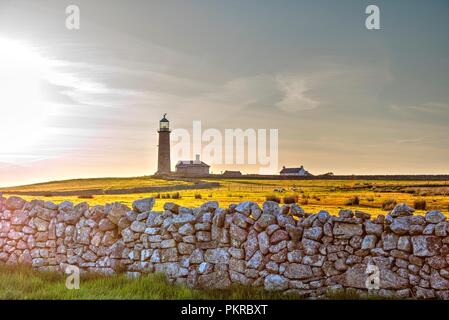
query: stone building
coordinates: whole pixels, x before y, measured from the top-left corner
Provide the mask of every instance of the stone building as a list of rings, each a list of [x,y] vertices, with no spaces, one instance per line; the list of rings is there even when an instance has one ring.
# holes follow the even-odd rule
[[[209,175],[209,170],[210,166],[200,160],[200,156],[196,154],[196,159],[194,160],[185,160],[179,161],[176,165],[176,174],[192,176],[200,176]]]

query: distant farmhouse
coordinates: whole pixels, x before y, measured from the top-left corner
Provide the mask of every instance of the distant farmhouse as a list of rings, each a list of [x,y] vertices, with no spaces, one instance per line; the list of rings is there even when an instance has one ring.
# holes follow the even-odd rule
[[[303,166],[302,166],[298,168],[286,168],[284,165],[283,168],[280,172],[280,175],[283,176],[314,176],[306,170],[305,170]]]
[[[239,171],[233,171],[227,170],[221,175],[224,177],[238,177],[242,176],[242,173]]]
[[[194,160],[186,160],[178,161],[178,162],[175,167],[176,169],[176,174],[184,175],[189,176],[202,176],[209,175],[209,170],[210,166],[200,160],[200,156],[196,154],[196,159]]]

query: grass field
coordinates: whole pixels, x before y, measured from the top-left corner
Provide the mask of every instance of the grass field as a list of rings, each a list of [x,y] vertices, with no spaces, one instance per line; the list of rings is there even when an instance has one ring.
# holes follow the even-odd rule
[[[294,300],[303,299],[301,296],[279,292],[269,292],[262,288],[246,287],[235,285],[228,289],[222,290],[191,289],[184,285],[169,283],[164,274],[145,274],[138,278],[129,278],[125,274],[105,275],[86,273],[81,276],[79,289],[66,289],[66,275],[54,272],[37,271],[25,266],[9,266],[0,264],[0,300],[126,300],[224,300]],[[351,290],[345,291],[329,291],[325,293],[324,299],[335,300],[386,299],[375,295],[366,295],[362,296]]]
[[[0,300],[25,299],[47,299],[51,300],[58,299],[129,299],[160,299],[164,300],[195,299],[291,299],[295,297],[265,291],[259,288],[247,288],[236,286],[226,290],[196,290],[180,285],[175,285],[168,282],[163,274],[152,274],[144,275],[137,279],[132,279],[123,274],[111,276],[104,276],[96,274],[86,274],[80,278],[80,289],[68,290],[65,285],[66,278],[64,274],[36,271],[26,267],[10,267],[0,264]]]
[[[75,179],[59,181],[54,181],[20,186],[16,186],[5,188],[0,188],[0,191],[5,190],[12,191],[31,192],[36,191],[40,192],[51,191],[81,191],[95,189],[109,190],[128,189],[138,187],[167,186],[190,184],[189,182],[178,180],[172,180],[156,179],[149,177],[131,177],[129,178],[103,178],[81,179]]]
[[[89,198],[73,196],[20,196],[26,200],[41,199],[57,203],[67,200],[77,203],[85,201],[92,205],[103,204],[117,201],[129,205],[136,199],[151,196],[157,197],[155,210],[162,210],[164,202],[171,201],[187,207],[197,206],[209,200],[217,200],[223,208],[230,204],[247,200],[251,200],[262,204],[268,196],[278,197],[282,201],[285,196],[294,195],[298,197],[298,203],[309,212],[316,212],[320,210],[326,210],[333,214],[344,208],[366,211],[374,215],[388,212],[382,208],[385,201],[392,199],[398,203],[406,203],[413,207],[416,201],[425,201],[426,210],[417,210],[418,215],[435,208],[449,216],[449,183],[445,181],[400,181],[378,180],[374,181],[356,180],[282,180],[246,179],[208,179],[208,181],[219,182],[221,187],[208,189],[188,190],[173,192],[135,194],[95,195]],[[144,186],[171,185],[184,184],[188,182],[154,179],[147,177],[136,178],[89,179],[54,182],[17,187],[13,190],[20,191],[49,191],[80,190],[94,188],[132,188]],[[283,188],[287,191],[281,193],[273,190],[277,188]]]

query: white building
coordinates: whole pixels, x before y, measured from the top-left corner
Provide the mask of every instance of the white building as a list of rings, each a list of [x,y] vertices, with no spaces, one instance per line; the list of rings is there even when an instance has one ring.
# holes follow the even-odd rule
[[[283,176],[311,176],[313,175],[306,170],[305,170],[303,166],[302,166],[298,168],[286,168],[284,165],[283,168],[280,172],[280,175]]]

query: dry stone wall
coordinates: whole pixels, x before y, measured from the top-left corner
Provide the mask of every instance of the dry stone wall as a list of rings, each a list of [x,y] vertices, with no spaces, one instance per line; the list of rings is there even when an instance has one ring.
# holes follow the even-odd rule
[[[376,265],[379,277],[379,288],[369,292],[386,297],[423,299],[430,298],[449,299],[449,223],[440,211],[432,211],[423,216],[413,215],[413,209],[403,204],[397,206],[386,216],[381,215],[372,220],[368,213],[341,209],[339,216],[331,216],[325,211],[309,214],[296,204],[279,206],[276,202],[266,201],[261,208],[255,203],[246,201],[223,210],[215,201],[206,202],[199,208],[185,208],[172,203],[165,203],[163,211],[152,211],[154,198],[136,200],[130,208],[120,203],[89,207],[86,203],[74,204],[67,201],[57,204],[36,200],[27,202],[18,197],[0,197],[0,263],[13,264],[27,264],[39,270],[64,271],[68,265],[75,265],[84,271],[106,273],[126,272],[131,276],[162,271],[171,281],[197,288],[227,288],[234,284],[263,287],[268,290],[277,290],[306,297],[323,298],[327,291],[352,289],[362,294],[368,292],[367,281]]]

